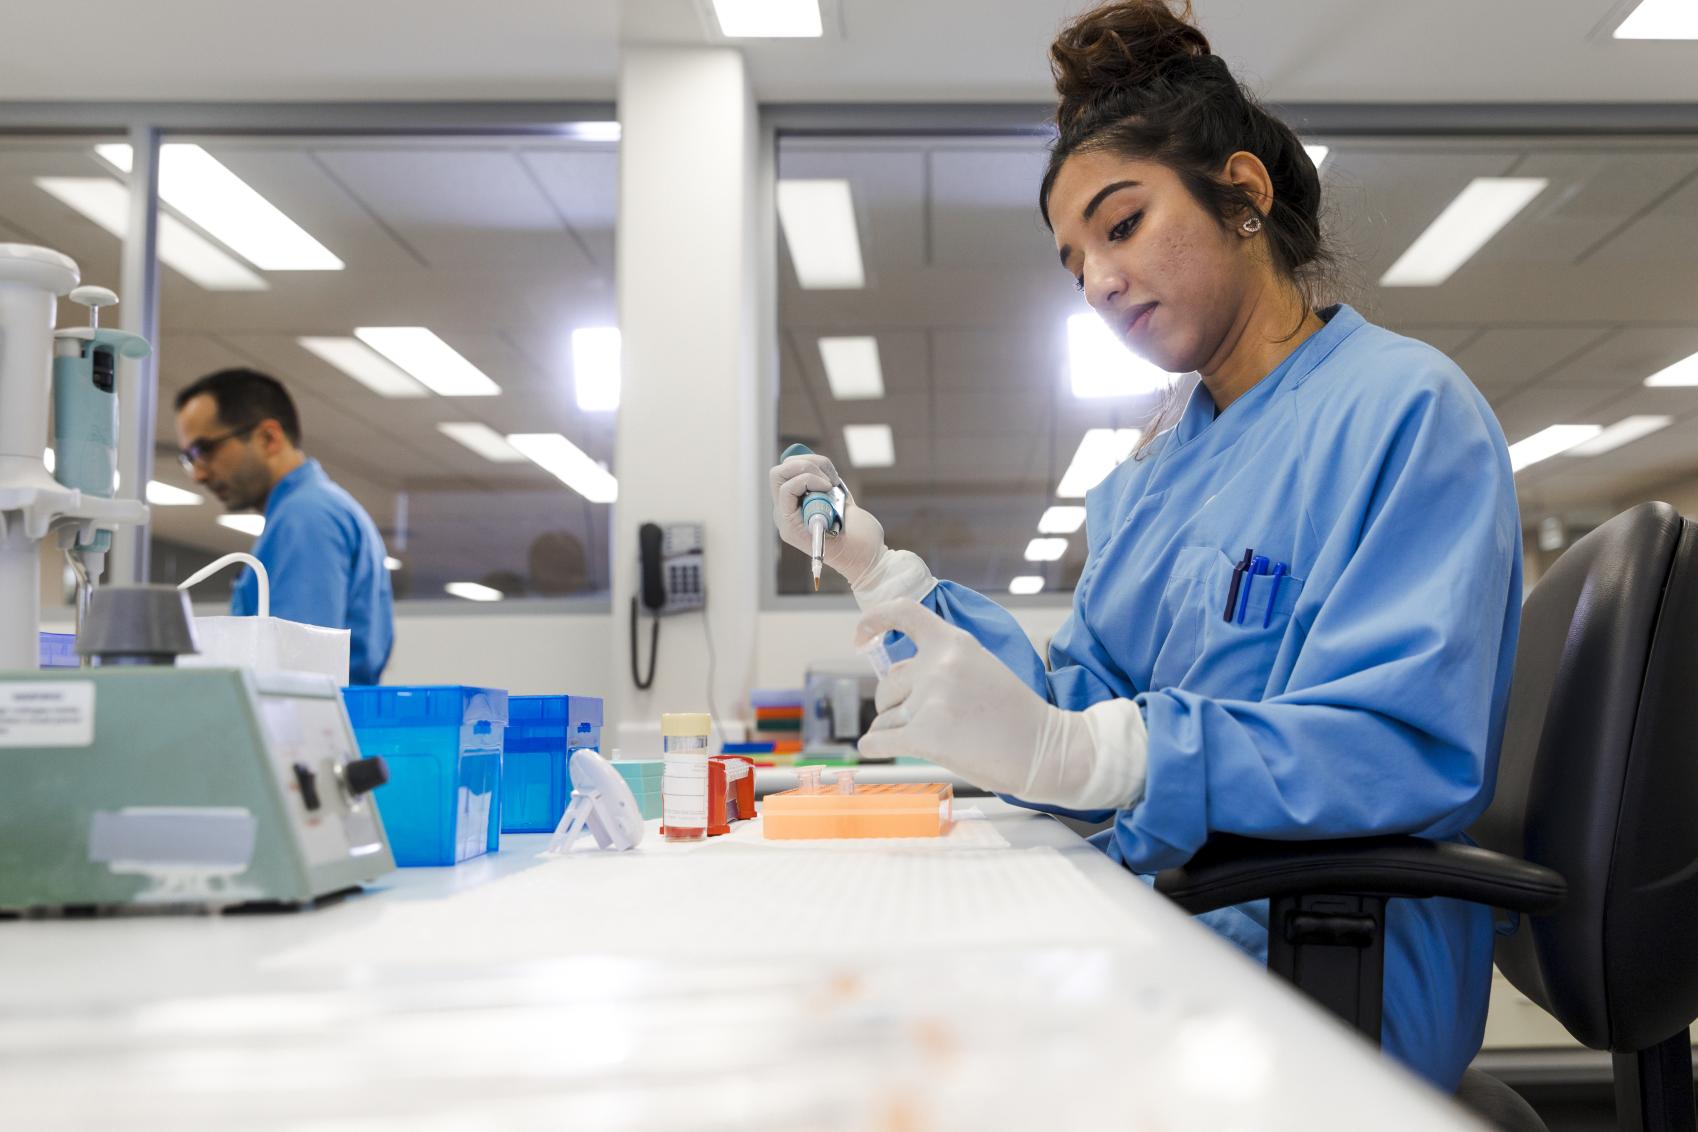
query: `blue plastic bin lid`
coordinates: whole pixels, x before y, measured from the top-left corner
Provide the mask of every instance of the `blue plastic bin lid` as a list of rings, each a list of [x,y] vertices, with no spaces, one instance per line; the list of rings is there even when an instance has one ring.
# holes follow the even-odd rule
[[[516,695],[509,697],[509,722],[513,724],[535,722],[552,722],[564,725],[567,718],[567,695]]]
[[[357,727],[444,725],[459,727],[469,723],[486,722],[507,725],[510,699],[505,689],[447,685],[442,686],[385,686],[344,688],[343,693],[352,723]]]

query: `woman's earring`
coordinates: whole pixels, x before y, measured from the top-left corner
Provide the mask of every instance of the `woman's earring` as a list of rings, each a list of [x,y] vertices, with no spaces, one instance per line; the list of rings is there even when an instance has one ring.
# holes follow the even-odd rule
[[[1242,223],[1241,228],[1246,234],[1253,235],[1259,232],[1263,226],[1263,220],[1258,216],[1251,216]]]

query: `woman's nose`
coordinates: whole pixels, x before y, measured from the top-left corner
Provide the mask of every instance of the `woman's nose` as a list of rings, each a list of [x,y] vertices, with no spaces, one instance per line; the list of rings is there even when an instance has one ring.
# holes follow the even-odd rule
[[[1088,304],[1098,312],[1112,309],[1126,289],[1126,281],[1120,273],[1112,270],[1105,270],[1092,273],[1087,271],[1085,282],[1085,293]]]

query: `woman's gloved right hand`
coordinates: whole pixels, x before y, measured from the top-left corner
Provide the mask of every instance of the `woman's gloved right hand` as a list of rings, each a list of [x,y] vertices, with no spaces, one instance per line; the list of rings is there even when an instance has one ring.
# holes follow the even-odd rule
[[[821,454],[796,455],[773,467],[769,476],[773,503],[773,519],[783,541],[807,554],[811,554],[810,536],[801,518],[801,501],[808,492],[828,492],[842,482],[831,461]],[[823,563],[844,577],[853,589],[867,577],[886,554],[883,527],[871,513],[855,504],[846,487],[843,529],[836,535],[827,537],[824,543]]]

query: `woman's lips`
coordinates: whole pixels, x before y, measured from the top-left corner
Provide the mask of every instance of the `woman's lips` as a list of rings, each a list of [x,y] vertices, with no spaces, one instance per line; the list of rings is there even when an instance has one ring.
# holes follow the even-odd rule
[[[1159,304],[1151,301],[1133,308],[1131,317],[1125,327],[1125,333],[1128,339],[1134,337],[1147,327],[1153,312]]]

